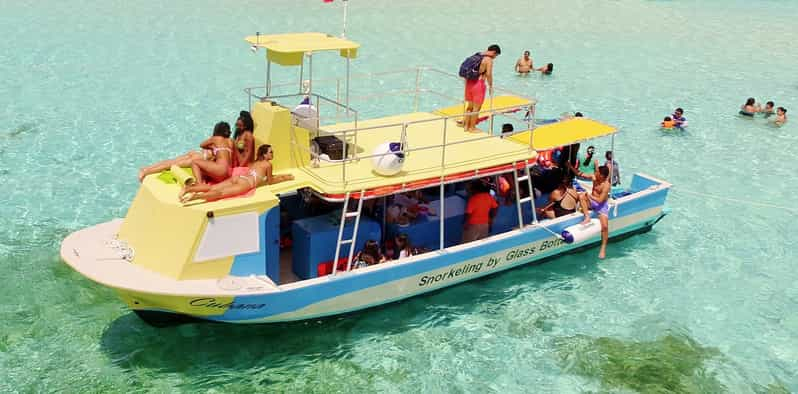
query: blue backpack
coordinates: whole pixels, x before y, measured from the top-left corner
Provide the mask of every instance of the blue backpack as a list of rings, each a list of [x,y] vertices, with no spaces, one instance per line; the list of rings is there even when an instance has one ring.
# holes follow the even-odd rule
[[[479,79],[480,74],[479,69],[484,55],[478,52],[471,56],[465,59],[462,63],[459,70],[459,76],[464,78],[467,80],[475,80]]]

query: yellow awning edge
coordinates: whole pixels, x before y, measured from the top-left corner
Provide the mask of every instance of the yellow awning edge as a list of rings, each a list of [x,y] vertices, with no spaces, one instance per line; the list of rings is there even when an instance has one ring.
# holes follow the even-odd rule
[[[540,151],[553,149],[559,147],[577,143],[592,139],[611,135],[617,132],[617,128],[591,119],[583,118],[574,118],[571,119],[541,126],[536,128],[531,132],[524,132],[511,136],[510,139],[523,144],[530,144],[530,133],[532,138],[531,145],[533,149]]]
[[[350,40],[323,33],[311,32],[295,33],[247,36],[245,40],[253,46],[266,49],[268,59],[272,62],[286,66],[301,65],[303,54],[324,51],[338,51],[341,57],[352,59],[356,58],[360,44]]]

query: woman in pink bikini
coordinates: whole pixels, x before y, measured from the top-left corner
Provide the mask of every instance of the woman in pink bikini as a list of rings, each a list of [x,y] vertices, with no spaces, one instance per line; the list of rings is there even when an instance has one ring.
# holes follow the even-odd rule
[[[194,163],[200,163],[200,171],[204,168],[206,169],[204,174],[194,169],[195,178],[202,183],[202,175],[206,175],[214,179],[226,179],[229,175],[229,169],[232,163],[231,159],[232,143],[229,138],[230,134],[230,126],[225,122],[220,122],[215,125],[213,135],[201,144],[202,151],[192,151],[173,159],[166,160],[141,168],[138,175],[140,182],[148,175],[161,172],[168,169],[174,165],[181,167],[190,167],[194,168]]]
[[[273,151],[270,145],[266,144],[259,147],[256,160],[250,164],[248,173],[241,175],[232,177],[220,183],[213,185],[202,184],[188,185],[183,188],[178,196],[180,201],[184,203],[195,200],[215,201],[219,199],[241,195],[261,185],[268,185],[280,182],[294,179],[293,175],[273,175],[271,161],[273,158]]]

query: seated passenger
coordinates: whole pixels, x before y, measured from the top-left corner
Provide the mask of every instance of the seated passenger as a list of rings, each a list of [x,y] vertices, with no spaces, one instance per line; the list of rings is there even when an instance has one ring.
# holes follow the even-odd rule
[[[202,184],[188,185],[183,188],[178,196],[180,201],[184,203],[195,200],[202,200],[211,201],[243,194],[260,185],[268,185],[294,179],[293,175],[273,175],[272,170],[272,165],[270,162],[273,158],[273,151],[270,145],[267,144],[262,146],[258,149],[257,160],[250,165],[249,172],[245,175],[236,176],[214,185]]]
[[[662,122],[661,123],[661,127],[665,129],[670,129],[674,127],[675,125],[675,123],[670,116],[666,116]]]
[[[549,203],[545,206],[537,209],[539,215],[545,215],[545,217],[551,219],[567,215],[576,212],[576,209],[579,204],[579,194],[573,187],[573,178],[569,176],[564,176],[558,188],[552,191],[549,198]]]
[[[394,237],[394,249],[396,252],[394,259],[400,259],[404,258],[414,255],[413,250],[409,241],[408,235],[404,233],[400,233]]]
[[[174,159],[164,160],[146,167],[141,168],[138,175],[139,181],[142,181],[148,175],[161,172],[167,170],[174,165],[181,167],[191,167],[194,160],[201,160],[212,161],[216,160],[216,151],[209,146],[203,146],[201,143],[202,150],[198,151],[191,151]],[[229,125],[224,122],[220,122],[214,127],[213,136],[209,139],[202,143],[204,144],[215,137],[228,137],[230,134]],[[225,135],[225,125],[226,127],[226,136]]]
[[[493,197],[491,196],[489,187],[483,182],[478,180],[470,183],[470,196],[468,200],[465,212],[465,222],[462,242],[465,243],[488,237],[493,216],[495,216],[498,205]]]
[[[755,113],[760,112],[761,110],[760,105],[756,103],[755,98],[747,98],[746,103],[741,106],[740,114],[746,116],[753,117]]]
[[[192,159],[191,167],[198,183],[204,183],[205,176],[215,182],[220,182],[226,180],[231,176],[231,172],[233,165],[233,152],[234,146],[229,137],[231,133],[229,124],[225,122],[219,122],[214,129],[214,135],[199,145],[204,149],[211,149],[215,157],[215,160],[200,159],[198,158]]]
[[[233,138],[235,142],[235,158],[234,162],[236,167],[246,167],[255,160],[255,142],[253,133],[254,125],[251,115],[248,111],[241,111],[235,125],[235,132]]]
[[[378,243],[374,240],[368,240],[363,249],[359,252],[357,254],[353,261],[352,269],[362,268],[384,262],[385,258],[380,251]]]
[[[393,200],[387,208],[386,217],[386,223],[397,223],[401,225],[406,225],[413,221],[418,216],[419,210],[419,204],[426,202],[421,191],[413,191],[394,195]]]

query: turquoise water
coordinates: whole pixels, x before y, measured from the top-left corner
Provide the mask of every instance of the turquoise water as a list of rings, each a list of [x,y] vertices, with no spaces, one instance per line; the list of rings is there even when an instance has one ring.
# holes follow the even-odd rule
[[[351,1],[349,36],[364,44],[354,70],[368,72],[424,64],[454,71],[463,57],[496,41],[505,51],[497,62],[496,84],[540,98],[539,114],[551,116],[577,110],[620,127],[622,134],[616,141],[617,157],[627,175],[639,170],[674,182],[670,215],[651,232],[610,246],[606,262],[596,262],[596,249],[560,258],[542,266],[523,268],[364,313],[324,321],[272,326],[191,325],[165,329],[150,328],[133,316],[113,294],[72,272],[57,256],[61,239],[74,230],[122,216],[137,189],[136,172],[141,165],[191,149],[219,119],[231,121],[247,101],[240,88],[263,83],[263,61],[249,52],[241,37],[255,32],[340,31],[341,3],[226,1],[209,2],[41,1],[0,1],[0,185],[0,392],[31,391],[198,391],[575,392],[616,391],[705,392],[798,392],[798,272],[795,268],[796,211],[731,202],[707,195],[785,206],[795,204],[790,182],[794,175],[795,119],[780,129],[735,116],[737,108],[748,95],[798,111],[796,1],[507,1],[468,7],[456,1]],[[531,50],[536,63],[555,62],[554,76],[519,78],[509,72],[523,49]],[[676,106],[684,107],[691,126],[681,134],[663,134],[655,125]],[[369,104],[366,113],[390,113],[395,99]]]

